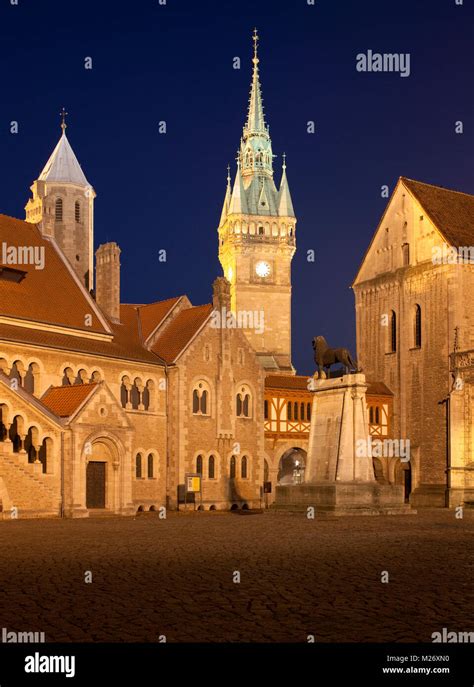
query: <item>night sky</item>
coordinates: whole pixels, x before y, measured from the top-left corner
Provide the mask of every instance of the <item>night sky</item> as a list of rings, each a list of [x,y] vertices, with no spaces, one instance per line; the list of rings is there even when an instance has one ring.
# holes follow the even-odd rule
[[[122,247],[122,302],[148,302],[186,293],[195,305],[210,301],[212,280],[222,272],[217,258],[217,227],[224,197],[227,162],[235,174],[235,156],[246,114],[251,75],[252,29],[257,25],[260,36],[260,73],[266,114],[274,149],[277,186],[281,176],[281,153],[287,152],[288,177],[297,216],[297,251],[293,261],[293,359],[299,373],[313,372],[311,337],[323,333],[331,345],[355,348],[353,294],[349,287],[387,201],[381,197],[381,186],[387,184],[391,191],[400,175],[473,193],[473,8],[470,0],[459,7],[454,0],[374,0],[360,1],[317,0],[313,7],[304,0],[168,0],[164,7],[156,0],[130,2],[86,0],[18,0],[18,6],[0,0],[0,212],[22,218],[31,183],[37,177],[60,136],[59,112],[63,104],[69,113],[67,135],[87,177],[96,190],[95,245],[114,239]],[[358,73],[355,55],[370,50],[383,53],[410,53],[411,75],[405,79],[396,73]],[[10,121],[19,121],[19,134],[10,134]],[[159,250],[167,249],[168,262],[158,262]],[[306,251],[316,250],[315,263],[307,263]],[[455,121],[463,121],[464,134],[455,134]],[[307,121],[314,120],[317,132],[307,134]],[[167,121],[167,135],[159,134],[159,121]],[[241,70],[233,69],[233,57],[241,57]],[[84,69],[85,57],[92,57],[92,70]]]

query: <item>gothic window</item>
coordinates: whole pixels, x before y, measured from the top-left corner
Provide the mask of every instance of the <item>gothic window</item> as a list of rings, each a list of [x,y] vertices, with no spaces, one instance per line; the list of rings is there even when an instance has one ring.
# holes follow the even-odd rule
[[[209,479],[214,479],[215,477],[215,457],[216,456],[212,455],[209,457],[208,470],[208,475]]]
[[[252,413],[251,404],[251,398],[250,389],[245,385],[240,388],[237,394],[236,399],[236,413],[237,417],[250,418]]]
[[[416,304],[415,308],[414,323],[414,343],[415,347],[421,347],[421,309],[420,305]]]
[[[397,348],[397,330],[396,313],[393,311],[391,311],[390,326],[390,352],[396,352]]]
[[[148,479],[153,479],[154,477],[154,458],[153,454],[149,454],[147,460],[147,465]]]
[[[196,472],[197,474],[202,475],[203,473],[203,457],[202,455],[198,455],[196,459]]]
[[[81,206],[79,201],[76,201],[75,204],[75,219],[76,223],[80,223],[81,221]]]
[[[136,479],[141,479],[142,477],[142,456],[139,452],[136,456],[135,467],[136,475]]]
[[[210,415],[210,391],[208,386],[206,382],[201,381],[196,384],[193,391],[192,402],[193,414],[198,415]]]
[[[61,222],[63,221],[63,202],[62,198],[57,198],[55,202],[55,220]]]
[[[248,461],[247,456],[243,456],[241,462],[241,478],[243,479],[247,479],[248,475]]]
[[[230,461],[230,477],[231,479],[235,479],[236,475],[236,456],[234,455],[232,455]]]

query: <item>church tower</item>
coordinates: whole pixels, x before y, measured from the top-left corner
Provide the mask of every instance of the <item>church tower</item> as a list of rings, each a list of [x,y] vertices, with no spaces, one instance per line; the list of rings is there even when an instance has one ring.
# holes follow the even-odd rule
[[[87,180],[67,138],[65,117],[67,113],[62,109],[62,134],[60,139],[39,177],[31,187],[33,197],[29,199],[26,205],[26,220],[39,226],[43,234],[54,238],[87,290],[93,289],[93,215],[95,192]]]
[[[283,156],[282,175],[279,189],[275,187],[274,178],[272,144],[264,115],[258,65],[258,36],[255,29],[253,39],[254,43],[253,70],[248,113],[237,156],[237,170],[233,186],[228,171],[226,195],[218,230],[219,240],[219,257],[225,276],[231,285],[231,309],[241,323],[245,323],[244,331],[267,372],[290,374],[295,373],[291,361],[291,263],[295,250],[295,229],[296,221],[287,179],[285,156]]]

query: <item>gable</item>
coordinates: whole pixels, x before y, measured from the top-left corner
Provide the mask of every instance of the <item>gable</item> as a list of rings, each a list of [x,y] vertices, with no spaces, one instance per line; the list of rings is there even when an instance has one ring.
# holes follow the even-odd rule
[[[444,245],[447,241],[418,200],[410,191],[401,177],[395,188],[364,257],[352,286],[378,277],[384,274],[392,274],[402,268],[407,266],[404,261],[404,245],[408,244],[409,265],[432,264],[434,247]]]
[[[68,420],[68,424],[75,425],[106,425],[108,429],[131,429],[131,424],[125,411],[120,405],[108,386],[105,382],[100,382],[96,387],[94,391],[72,416]]]

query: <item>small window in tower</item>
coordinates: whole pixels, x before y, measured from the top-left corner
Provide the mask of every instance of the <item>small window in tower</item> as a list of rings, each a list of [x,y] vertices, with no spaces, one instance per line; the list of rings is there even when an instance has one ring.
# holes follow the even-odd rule
[[[55,220],[58,221],[62,221],[63,219],[63,202],[62,198],[57,198],[55,204]]]
[[[80,256],[78,255],[76,255],[76,261],[80,262],[78,261],[80,261]]]
[[[76,223],[82,222],[81,221],[81,206],[79,202],[80,201],[76,201],[75,206],[75,219]]]

